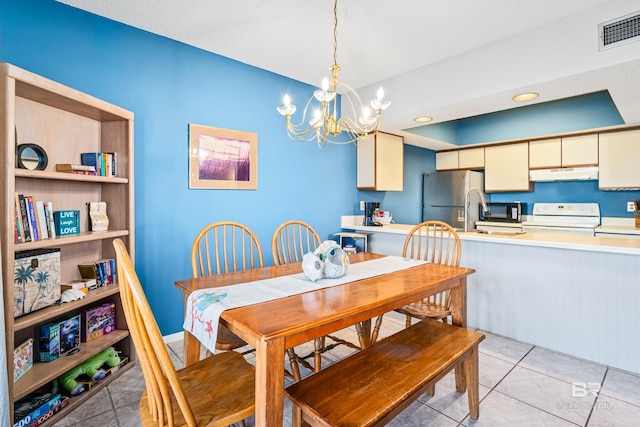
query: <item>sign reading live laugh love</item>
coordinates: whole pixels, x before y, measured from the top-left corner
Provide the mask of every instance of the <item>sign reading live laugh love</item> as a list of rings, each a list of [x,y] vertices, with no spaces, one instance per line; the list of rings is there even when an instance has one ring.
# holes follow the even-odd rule
[[[62,210],[60,211],[55,211],[54,214],[55,229],[58,236],[71,235],[80,234],[80,214],[79,210]]]

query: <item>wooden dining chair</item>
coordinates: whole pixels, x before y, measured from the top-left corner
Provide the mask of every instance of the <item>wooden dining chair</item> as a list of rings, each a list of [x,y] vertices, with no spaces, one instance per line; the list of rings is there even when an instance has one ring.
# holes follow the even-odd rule
[[[237,222],[227,221],[219,221],[211,224],[202,229],[194,240],[191,253],[192,271],[194,277],[199,277],[257,268],[264,266],[262,250],[258,238],[249,228]],[[248,344],[221,324],[219,324],[216,346],[217,350],[235,350]]]
[[[458,233],[448,223],[432,220],[420,223],[410,230],[404,242],[402,256],[408,258],[446,265],[459,266],[461,254],[461,245]],[[422,319],[429,318],[446,321],[451,314],[450,303],[450,291],[446,291],[393,310],[406,315],[405,328],[411,326],[412,318]],[[376,320],[372,333],[371,343],[375,343],[378,337],[383,316],[379,316]]]
[[[146,389],[141,396],[139,408],[142,426],[227,426],[234,423],[244,424],[243,420],[254,413],[255,389],[255,370],[238,352],[226,352],[213,355],[180,370],[176,370],[173,364],[126,248],[121,239],[115,239],[113,243],[116,253],[120,294],[125,315],[145,381]]]
[[[301,262],[304,255],[309,252],[313,252],[321,243],[319,235],[308,223],[298,220],[293,220],[282,223],[273,234],[271,246],[274,264],[279,265]],[[314,372],[319,372],[321,368],[321,355],[325,346],[325,337],[321,337],[314,339],[314,363],[313,368]],[[301,380],[301,376],[298,361],[299,357],[291,347],[287,352],[290,362],[293,379],[297,382]]]
[[[404,244],[402,256],[408,258],[439,264],[459,267],[461,254],[461,244],[458,233],[449,224],[439,221],[425,221],[415,226],[408,234]],[[450,301],[450,291],[446,291],[394,310],[406,315],[406,327],[410,326],[413,318],[423,319],[428,317],[433,319],[446,321],[451,314]]]
[[[271,244],[272,252],[275,265],[280,265],[301,262],[304,255],[309,252],[313,252],[321,243],[319,235],[310,225],[305,222],[297,220],[292,220],[283,223],[274,232]]]

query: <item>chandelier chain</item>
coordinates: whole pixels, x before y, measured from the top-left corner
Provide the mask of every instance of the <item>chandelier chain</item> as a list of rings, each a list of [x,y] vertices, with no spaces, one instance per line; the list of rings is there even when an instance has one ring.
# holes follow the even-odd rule
[[[337,66],[337,28],[338,24],[337,11],[337,0],[335,0],[334,3],[334,56],[334,66]]]

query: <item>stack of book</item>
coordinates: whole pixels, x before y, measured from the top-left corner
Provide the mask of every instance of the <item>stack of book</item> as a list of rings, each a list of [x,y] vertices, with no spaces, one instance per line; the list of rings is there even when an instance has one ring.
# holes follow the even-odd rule
[[[95,167],[96,175],[110,177],[118,177],[118,156],[116,152],[90,152],[88,153],[81,153],[81,161],[82,165]]]
[[[53,238],[56,236],[53,214],[53,207],[51,202],[37,201],[34,196],[26,196],[15,192],[15,210],[14,243],[21,243]]]
[[[61,283],[61,292],[72,289],[73,290],[79,290],[85,293],[98,287],[96,279],[76,279],[78,280],[73,280]]]
[[[59,172],[78,174],[89,175],[93,175],[94,177],[97,173],[95,166],[79,164],[73,164],[65,163],[63,164],[56,164],[56,170]]]
[[[115,259],[102,259],[96,261],[78,264],[78,268],[81,276],[84,279],[95,279],[98,287],[104,286],[116,283],[116,266]]]

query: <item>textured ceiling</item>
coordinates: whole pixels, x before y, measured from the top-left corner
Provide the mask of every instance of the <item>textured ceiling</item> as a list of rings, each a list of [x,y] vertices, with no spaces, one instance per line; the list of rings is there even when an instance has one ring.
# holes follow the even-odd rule
[[[626,124],[640,124],[640,41],[598,52],[598,24],[640,10],[637,0],[367,0],[341,0],[338,5],[338,63],[342,66],[341,79],[359,91],[363,99],[370,99],[381,84],[393,105],[383,115],[385,130],[405,135],[407,142],[435,149],[448,147],[444,143],[404,132],[408,128],[417,126],[412,119],[420,115],[432,116],[437,123],[518,107],[510,98],[518,92],[531,90],[542,94],[534,103],[553,100],[608,89]],[[333,0],[135,0],[57,0],[62,3],[307,83],[318,85],[333,62]]]

